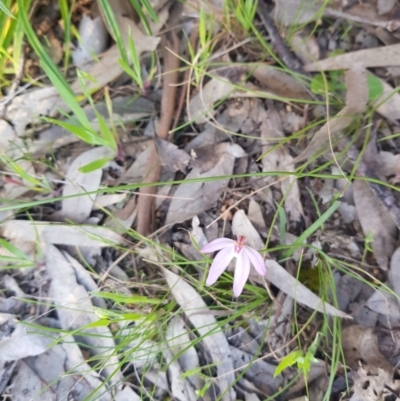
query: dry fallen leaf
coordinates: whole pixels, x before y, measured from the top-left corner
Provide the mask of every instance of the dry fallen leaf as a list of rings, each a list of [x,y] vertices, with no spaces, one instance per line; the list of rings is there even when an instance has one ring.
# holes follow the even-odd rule
[[[267,270],[266,279],[280,289],[280,290],[294,299],[299,303],[303,304],[315,310],[335,316],[351,319],[351,316],[339,310],[333,306],[325,302],[291,275],[281,266],[275,261],[268,258],[265,262]]]
[[[353,189],[356,211],[359,220],[365,236],[372,239],[372,248],[378,264],[383,270],[387,270],[389,266],[389,260],[392,255],[395,248],[395,240],[397,231],[396,226],[386,210],[371,190],[366,182],[358,180],[353,183]]]
[[[60,220],[66,219],[76,223],[84,223],[88,218],[93,208],[94,202],[96,194],[90,195],[84,193],[96,191],[99,187],[102,176],[102,169],[97,169],[87,173],[82,173],[79,169],[88,164],[104,158],[110,158],[114,155],[110,149],[103,147],[96,147],[80,154],[70,165],[66,178],[66,183],[63,189],[63,196],[65,197],[62,201],[62,208],[60,212]]]
[[[202,338],[201,342],[206,349],[217,369],[216,384],[217,382],[221,395],[221,401],[231,401],[235,400],[235,392],[232,386],[235,380],[234,371],[229,344],[213,316],[209,314],[207,306],[195,289],[180,277],[167,269],[161,268],[174,297],[183,310],[187,318]]]
[[[357,64],[352,66],[350,70],[346,71],[345,76],[345,80],[347,89],[346,98],[346,106],[334,117],[333,117],[318,130],[308,145],[294,160],[295,163],[302,161],[312,156],[323,147],[327,145],[330,139],[334,144],[337,139],[337,135],[351,124],[355,117],[364,112],[366,106],[368,102],[368,90],[366,74],[366,70],[361,66]]]
[[[200,368],[200,364],[198,355],[196,349],[192,344],[189,334],[189,332],[184,321],[181,316],[177,315],[170,320],[167,330],[166,338],[171,351],[177,357],[182,370],[182,372],[195,372]],[[200,390],[204,383],[204,380],[198,375],[192,374],[186,378],[188,379],[197,390]]]
[[[56,340],[56,336],[52,336],[47,333],[38,334],[38,329],[27,328],[22,325],[18,325],[10,337],[3,338],[0,342],[0,361],[4,361],[8,362],[42,354],[42,353],[46,352],[50,345]]]
[[[297,25],[301,25],[312,21],[320,17],[318,11],[324,4],[324,0],[315,0],[308,2],[303,1],[305,0],[276,0],[276,6],[274,16],[277,23],[282,24],[286,26]]]
[[[228,185],[229,179],[224,179],[206,182],[202,182],[204,178],[220,176],[227,176],[232,175],[235,159],[246,155],[242,148],[238,145],[229,143],[222,143],[215,146],[195,150],[199,156],[196,161],[196,165],[185,178],[185,180],[199,179],[197,182],[183,183],[177,189],[171,202],[166,219],[166,224],[171,224],[186,220],[212,207],[219,198],[222,190]]]
[[[238,210],[235,214],[232,221],[232,231],[235,236],[242,235],[246,237],[246,244],[257,250],[262,250],[265,246],[258,232],[253,225],[243,210]]]
[[[95,247],[102,246],[109,246],[112,244],[117,244],[123,241],[121,236],[113,231],[104,227],[92,226],[72,226],[61,224],[43,223],[39,223],[23,220],[11,220],[4,223],[0,226],[0,231],[3,237],[13,240],[18,239],[22,241],[34,242],[41,241],[50,244]]]
[[[264,155],[262,159],[263,171],[267,172],[276,171],[283,171],[294,172],[294,167],[293,159],[289,152],[289,150],[285,145],[276,147],[277,142],[285,137],[283,131],[280,117],[278,112],[272,108],[266,110],[260,110],[262,148]],[[300,192],[296,176],[292,175],[281,180],[280,183],[282,193],[285,198],[285,209],[288,215],[290,221],[297,223],[301,221],[304,213],[300,199]]]
[[[345,69],[345,70],[353,68],[355,64],[358,64],[365,68],[395,66],[400,66],[400,44],[393,44],[395,45],[383,46],[374,48],[364,49],[343,54],[317,61],[309,64],[304,67],[306,71],[324,71]]]
[[[87,15],[83,15],[79,25],[79,30],[80,40],[77,47],[72,53],[72,58],[75,66],[83,70],[87,70],[88,68],[87,63],[97,55],[105,51],[109,37],[104,23],[100,15],[93,18]]]
[[[391,372],[393,368],[388,360],[383,356],[378,347],[377,338],[374,328],[369,328],[357,325],[353,325],[343,329],[342,334],[342,345],[346,363],[349,366],[353,369],[358,369],[360,361],[364,361],[366,369],[368,369],[372,374],[376,374],[380,368],[388,372]]]

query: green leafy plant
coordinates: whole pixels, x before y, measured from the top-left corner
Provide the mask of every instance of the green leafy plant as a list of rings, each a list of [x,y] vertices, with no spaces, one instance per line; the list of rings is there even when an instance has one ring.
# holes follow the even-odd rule
[[[304,354],[300,349],[293,351],[283,358],[277,367],[274,373],[274,378],[283,372],[282,371],[296,364],[298,369],[303,373],[304,377],[307,377],[307,375],[310,370],[312,362],[316,362],[317,360],[314,356],[319,344],[320,338],[323,334],[318,332],[314,340],[310,346]]]

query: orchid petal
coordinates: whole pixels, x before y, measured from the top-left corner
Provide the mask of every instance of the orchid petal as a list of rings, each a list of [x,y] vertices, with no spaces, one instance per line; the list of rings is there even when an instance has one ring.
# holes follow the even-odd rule
[[[233,248],[229,247],[221,250],[216,256],[213,261],[206,281],[206,285],[210,286],[210,285],[214,284],[227,267],[235,255]]]
[[[200,252],[203,253],[210,253],[229,247],[234,247],[235,241],[231,239],[225,238],[219,238],[212,241],[206,245],[201,248]]]
[[[245,284],[249,276],[250,270],[250,261],[249,257],[246,252],[241,252],[237,257],[235,272],[234,278],[233,291],[235,297],[239,296],[243,290]]]
[[[259,252],[252,248],[245,245],[244,250],[244,254],[245,252],[248,256],[252,265],[253,265],[255,269],[260,275],[265,276],[267,273],[264,260],[260,254]]]

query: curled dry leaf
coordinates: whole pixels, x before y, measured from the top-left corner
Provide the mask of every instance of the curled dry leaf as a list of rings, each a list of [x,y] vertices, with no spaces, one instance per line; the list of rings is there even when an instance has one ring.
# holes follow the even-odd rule
[[[176,191],[170,205],[166,219],[166,224],[171,224],[183,221],[207,210],[214,205],[220,196],[220,191],[228,186],[229,178],[214,181],[202,182],[205,178],[220,176],[227,176],[232,175],[235,159],[247,155],[239,145],[227,143],[222,143],[215,146],[195,150],[198,155],[195,166],[186,177],[185,180],[199,179],[198,182],[182,183]]]
[[[335,316],[351,319],[351,316],[339,310],[333,306],[325,302],[292,276],[281,266],[276,261],[267,259],[265,263],[267,270],[266,279],[277,287],[286,294],[296,300],[296,302],[303,304],[315,310]]]
[[[309,144],[294,160],[295,163],[302,161],[312,156],[317,152],[331,140],[334,144],[337,140],[335,135],[340,133],[343,129],[347,128],[358,115],[363,113],[368,102],[368,88],[366,74],[366,70],[358,64],[352,66],[352,68],[345,73],[345,80],[347,89],[346,98],[346,105],[336,116],[328,121],[317,131]]]
[[[357,215],[365,236],[371,238],[372,235],[372,247],[375,257],[380,268],[387,270],[389,266],[389,260],[395,248],[396,226],[387,211],[376,197],[366,182],[357,180],[353,184],[353,191]]]
[[[367,368],[360,367],[356,372],[352,374],[353,384],[351,390],[353,394],[349,401],[377,401],[391,399],[396,388],[393,378],[393,374],[383,369],[379,368],[376,374],[372,375],[368,372]],[[388,398],[384,395],[385,391]]]
[[[104,23],[100,15],[93,18],[87,15],[83,15],[79,25],[79,30],[80,40],[77,47],[72,53],[72,58],[75,65],[79,68],[84,70],[88,68],[85,65],[95,56],[105,51],[108,41],[108,34]]]
[[[162,268],[163,273],[171,290],[172,294],[179,305],[180,305],[189,321],[202,338],[202,342],[216,367],[217,371],[217,376],[216,378],[220,392],[222,394],[221,400],[226,401],[233,401],[235,398],[235,392],[232,387],[235,380],[233,363],[230,348],[228,343],[218,324],[212,315],[207,313],[208,311],[206,304],[194,288],[176,274],[166,269]]]

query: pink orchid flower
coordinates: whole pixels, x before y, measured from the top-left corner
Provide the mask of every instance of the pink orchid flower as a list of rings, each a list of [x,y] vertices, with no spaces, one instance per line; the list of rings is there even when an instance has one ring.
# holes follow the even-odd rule
[[[264,261],[259,252],[252,248],[244,244],[246,239],[243,235],[237,235],[237,241],[226,238],[219,238],[212,241],[203,247],[200,251],[203,253],[211,253],[216,251],[220,251],[215,257],[212,263],[206,282],[208,286],[213,285],[228,266],[233,258],[236,258],[236,264],[234,276],[233,292],[236,298],[240,295],[249,276],[250,272],[250,265],[252,264],[258,273],[264,277],[267,273]]]

